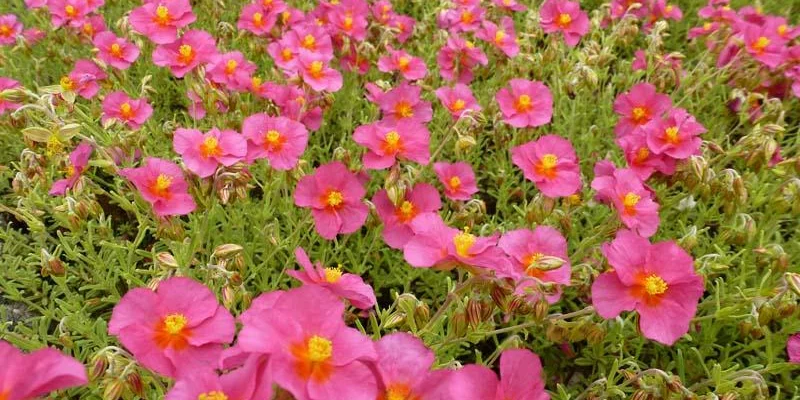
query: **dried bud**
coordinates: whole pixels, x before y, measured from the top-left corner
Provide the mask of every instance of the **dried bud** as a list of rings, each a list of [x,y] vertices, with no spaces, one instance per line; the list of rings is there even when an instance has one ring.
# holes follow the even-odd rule
[[[423,326],[429,322],[430,318],[430,309],[427,304],[423,302],[419,302],[417,306],[414,311],[414,316],[417,326]]]
[[[454,337],[462,337],[466,334],[467,328],[467,318],[465,314],[461,312],[458,312],[453,315],[449,322],[449,328],[448,332]]]
[[[466,316],[468,324],[473,328],[475,328],[483,321],[482,317],[483,315],[482,306],[481,302],[474,299],[469,299],[466,306]]]
[[[66,333],[62,333],[59,337],[59,341],[65,348],[69,348],[69,349],[73,348],[74,344],[73,341],[70,336]]]
[[[672,392],[675,393],[682,393],[684,388],[682,383],[679,377],[675,376],[672,376],[670,380],[667,384],[667,389]]]
[[[500,285],[496,285],[491,288],[490,295],[495,304],[500,310],[504,312],[508,312],[508,300],[507,302],[508,296],[511,292],[504,287]]]
[[[533,318],[538,321],[543,320],[547,316],[550,306],[548,302],[544,299],[540,299],[533,305]]]
[[[780,319],[788,318],[792,317],[797,309],[797,305],[790,303],[786,303],[788,304],[783,304],[778,307],[778,314]]]
[[[235,301],[236,297],[236,293],[235,289],[228,285],[226,285],[222,291],[222,301],[226,308],[231,308]]]
[[[562,342],[567,336],[569,332],[564,328],[555,324],[549,324],[546,330],[546,336],[549,341],[554,342]]]
[[[759,308],[758,313],[758,319],[759,325],[763,326],[767,325],[772,322],[777,314],[777,310],[769,303],[765,303]]]
[[[630,398],[630,400],[655,400],[655,398],[645,391],[640,389],[633,393],[633,394]]]
[[[591,344],[597,344],[602,343],[605,338],[606,334],[606,330],[602,327],[596,324],[592,324],[587,328],[586,337],[587,341]]]

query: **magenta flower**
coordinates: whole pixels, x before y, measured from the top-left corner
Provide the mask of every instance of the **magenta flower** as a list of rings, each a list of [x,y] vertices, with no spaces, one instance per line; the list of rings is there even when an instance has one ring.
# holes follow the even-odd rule
[[[447,10],[443,16],[445,26],[440,27],[454,33],[467,32],[475,32],[480,28],[485,16],[486,10],[482,7],[476,4],[477,5],[464,6],[454,9]]]
[[[270,43],[267,47],[267,52],[273,60],[276,66],[285,71],[295,71],[297,68],[298,58],[300,47],[297,37],[292,31],[283,36],[280,40]]]
[[[404,43],[410,38],[413,33],[414,29],[416,25],[416,20],[409,16],[396,14],[391,17],[391,18],[387,25],[395,29],[395,39],[400,43]]]
[[[437,63],[439,67],[441,77],[446,80],[451,81],[455,81],[465,84],[469,84],[474,77],[473,68],[478,65],[488,65],[488,59],[484,52],[472,42],[463,39],[455,34],[447,39],[445,46],[441,48],[437,56]]]
[[[554,283],[558,285],[570,285],[571,267],[567,252],[567,242],[561,233],[552,227],[541,225],[532,230],[524,229],[513,230],[503,234],[497,245],[509,256],[511,268],[507,271],[499,271],[497,276],[511,278],[516,282],[516,293],[525,296],[532,302],[536,302],[543,297],[551,304],[557,302],[561,296],[560,288],[553,293],[545,293],[540,287],[540,283]],[[556,258],[564,261],[559,267],[552,269],[543,269],[548,258]]]
[[[380,218],[384,225],[382,236],[387,245],[396,249],[402,249],[405,245],[414,235],[410,225],[418,215],[435,212],[441,208],[441,202],[438,191],[431,185],[426,183],[418,183],[404,193],[403,201],[396,205],[392,203],[385,189],[380,190],[373,196],[372,201]]]
[[[179,166],[172,162],[158,158],[148,157],[143,167],[135,168],[125,168],[120,170],[119,174],[132,182],[146,201],[151,204],[156,215],[160,217],[175,215],[184,215],[193,211],[196,207],[194,200],[188,192],[188,185],[184,179],[183,172]]]
[[[271,299],[273,304],[256,311],[254,315],[242,320],[244,326],[238,337],[238,344],[245,352],[266,354],[270,356],[270,367],[275,383],[288,391],[297,399],[336,400],[340,399],[363,400],[375,400],[377,395],[377,384],[375,376],[369,365],[376,359],[375,347],[371,340],[355,329],[346,326],[343,320],[344,305],[333,293],[315,285],[306,285],[299,288],[288,290],[278,297]]]
[[[670,346],[689,330],[690,321],[695,315],[698,301],[702,297],[704,289],[703,280],[694,270],[692,257],[673,242],[661,242],[654,244],[630,231],[624,230],[618,233],[616,238],[610,243],[603,245],[602,250],[613,270],[599,275],[592,286],[592,303],[600,316],[607,319],[615,318],[623,311],[637,311],[639,315],[639,327],[645,337]]]
[[[80,33],[88,37],[91,42],[97,34],[108,31],[108,29],[103,16],[101,15],[92,15],[88,16],[73,28]]]
[[[637,129],[631,134],[617,138],[616,141],[623,151],[630,169],[636,172],[640,179],[645,180],[649,177],[656,171],[660,172],[666,175],[670,175],[675,172],[676,160],[664,153],[660,154],[656,154],[650,150],[647,144],[646,134],[642,129]]]
[[[320,92],[324,91],[331,92],[336,92],[342,87],[343,81],[341,73],[335,69],[331,68],[327,61],[317,55],[311,53],[301,52],[298,61],[298,66],[303,82],[307,84],[315,91]]]
[[[18,21],[17,16],[13,14],[0,15],[0,45],[12,45],[16,43],[16,39],[21,33],[23,29],[22,23]]]
[[[508,88],[500,89],[495,96],[505,120],[503,121],[516,128],[535,127],[549,123],[552,119],[553,109],[553,99],[549,88],[539,81],[530,81],[522,79],[511,79]]]
[[[787,343],[787,351],[789,358],[789,362],[793,363],[800,364],[800,334],[793,334],[789,339]]]
[[[403,78],[407,80],[416,80],[423,79],[427,73],[427,68],[425,62],[420,58],[411,56],[403,50],[396,50],[389,46],[387,48],[389,55],[380,58],[377,65],[379,71],[388,73],[398,71]]]
[[[242,10],[236,27],[239,29],[248,31],[258,36],[267,36],[275,25],[277,21],[277,13],[269,12],[260,4],[256,2],[245,5]]]
[[[542,5],[540,10],[541,22],[542,27],[545,33],[550,33],[561,32],[568,46],[574,47],[589,30],[589,20],[587,14],[580,9],[580,3],[566,0],[546,0]]]
[[[688,33],[688,38],[691,39],[702,36],[706,36],[716,31],[720,28],[720,22],[706,22],[699,27],[691,28]]]
[[[526,6],[520,3],[515,0],[493,0],[494,4],[504,9],[515,12],[525,11],[527,8]]]
[[[435,94],[454,119],[458,119],[471,112],[477,112],[481,111],[481,107],[475,98],[468,86],[460,83],[450,87],[442,87],[436,90]]]
[[[746,50],[751,56],[769,68],[774,69],[785,61],[785,40],[773,32],[768,31],[763,27],[752,24],[746,24],[743,35]]]
[[[293,85],[281,85],[271,84],[270,89],[267,93],[267,97],[273,101],[280,108],[281,115],[304,124],[310,130],[317,130],[321,126],[322,120],[322,109],[317,104],[318,96],[314,93],[307,93],[303,88]]]
[[[199,30],[189,30],[182,37],[173,43],[157,46],[152,55],[153,63],[158,66],[165,67],[169,67],[173,75],[179,78],[202,64],[210,62],[217,53],[216,43],[213,37],[209,33]]]
[[[221,85],[231,90],[243,90],[246,88],[240,84],[242,81],[249,82],[249,77],[256,71],[257,67],[253,62],[247,60],[241,52],[236,51],[227,53],[214,55],[206,69],[207,75],[211,82]]]
[[[351,39],[357,41],[362,41],[367,37],[368,15],[369,11],[367,2],[362,0],[341,0],[334,9],[328,13],[329,23],[332,33],[338,33]]]
[[[153,112],[153,108],[149,104],[146,99],[131,99],[124,91],[117,91],[107,95],[104,99],[102,104],[103,114],[101,119],[104,124],[110,119],[113,119],[123,123],[133,130],[137,130],[149,119]]]
[[[333,49],[333,45],[331,37],[324,28],[315,24],[301,24],[285,34],[284,37],[293,37],[289,42],[295,44],[299,47],[295,51],[299,53],[306,53],[313,56],[323,61],[329,61],[334,58]]]
[[[107,74],[92,61],[87,59],[76,60],[74,69],[66,76],[61,79],[60,84],[63,90],[76,92],[77,94],[86,99],[91,99],[97,94],[100,88],[98,82],[107,78]]]
[[[433,165],[434,170],[439,180],[444,187],[444,192],[447,197],[452,200],[470,200],[472,195],[478,192],[475,175],[470,165],[464,162],[449,163],[445,162],[438,162]]]
[[[665,154],[676,159],[686,159],[693,155],[699,154],[702,141],[699,136],[707,131],[703,126],[696,121],[694,117],[685,110],[681,108],[675,108],[670,110],[665,119],[660,118],[652,121],[643,128],[646,133],[648,147],[656,154]]]
[[[31,46],[37,43],[42,40],[46,36],[45,32],[37,28],[30,28],[26,29],[22,32],[22,36],[29,46]]]
[[[78,361],[52,348],[46,348],[35,351],[26,355],[6,341],[0,340],[0,358],[3,362],[0,366],[0,399],[7,400],[25,400],[39,398],[57,390],[84,385],[88,383],[85,367]]]
[[[272,380],[267,357],[248,357],[240,368],[235,369],[220,376],[207,370],[198,371],[179,378],[163,399],[167,400],[217,400],[240,399],[271,399],[273,395]]]
[[[305,127],[300,123],[285,117],[274,117],[261,113],[246,118],[242,125],[242,132],[247,141],[247,154],[246,159],[249,164],[258,159],[268,158],[271,168],[281,170],[290,170],[296,166],[300,157],[305,150],[308,142],[309,134]]]
[[[135,31],[145,36],[156,44],[163,45],[175,42],[178,38],[178,29],[185,27],[195,21],[196,17],[192,10],[189,0],[161,0],[157,1],[148,2],[141,6],[132,10],[129,18],[131,25]]]
[[[139,49],[136,45],[129,42],[126,39],[117,37],[111,31],[106,31],[97,34],[94,38],[93,43],[98,50],[98,57],[104,62],[110,66],[117,69],[122,70],[129,68],[132,63],[136,61],[140,53]]]
[[[353,233],[363,226],[368,214],[368,208],[361,200],[367,192],[363,184],[356,175],[349,171],[345,165],[338,161],[328,163],[318,167],[313,174],[303,177],[298,183],[294,195],[295,205],[307,208],[311,208],[317,232],[324,238],[330,240],[340,233],[345,234]]]
[[[215,294],[204,285],[194,280],[182,277],[173,277],[161,282],[155,291],[145,288],[135,288],[127,292],[114,308],[108,327],[109,334],[117,336],[122,344],[131,352],[140,364],[162,375],[174,378],[201,371],[212,371],[223,351],[223,345],[232,341],[235,331],[234,319],[230,312],[218,303]]]
[[[545,135],[538,139],[511,149],[512,162],[521,169],[525,178],[532,181],[544,195],[551,198],[568,196],[576,193],[580,190],[582,185],[577,155],[569,141],[556,135]]]
[[[655,118],[660,118],[671,106],[671,101],[669,97],[663,94],[657,93],[656,88],[652,84],[643,82],[635,85],[628,92],[618,95],[613,106],[615,112],[621,116],[614,129],[616,135],[619,137],[627,135],[634,131],[635,128],[641,127],[648,123]]]
[[[47,6],[48,0],[25,0],[25,4],[28,9],[35,9],[45,7]]]
[[[518,39],[516,35],[513,20],[509,17],[503,17],[500,22],[499,26],[490,21],[483,21],[483,28],[476,33],[476,37],[493,45],[503,52],[507,57],[515,57],[519,52],[519,48]]]
[[[549,400],[549,395],[544,389],[544,381],[541,361],[537,355],[526,349],[509,349],[503,351],[500,357],[500,376],[499,380],[492,370],[484,366],[473,364],[452,372],[446,380],[444,385],[447,389],[445,398],[452,399],[475,400]]]
[[[54,182],[49,192],[50,195],[63,196],[67,190],[75,186],[88,165],[89,159],[93,150],[91,145],[87,143],[81,143],[69,154],[69,163],[66,170],[66,178]]]
[[[378,400],[393,400],[397,399],[410,400],[435,399],[434,394],[439,391],[445,378],[449,371],[445,370],[431,371],[435,358],[434,353],[424,345],[420,339],[408,333],[402,332],[397,332],[382,337],[375,345],[377,353],[377,360],[375,364],[376,374],[379,380]]]
[[[0,77],[0,93],[6,90],[22,88],[19,82],[13,79],[8,78],[4,77]],[[21,104],[10,101],[6,99],[0,94],[0,115],[4,114],[7,111],[13,111],[19,108]]]
[[[641,236],[646,238],[652,236],[657,231],[660,221],[658,213],[659,205],[654,199],[654,195],[644,184],[635,171],[627,169],[614,169],[612,174],[595,177],[591,184],[592,188],[598,192],[597,196],[599,200],[613,205],[620,219],[626,227]]]
[[[50,13],[52,25],[56,28],[67,25],[74,28],[82,25],[86,16],[89,12],[87,5],[85,0],[48,0],[48,9]]]
[[[402,121],[395,123],[382,121],[360,126],[356,129],[353,135],[354,141],[368,149],[362,160],[365,167],[369,169],[385,169],[390,167],[400,160],[407,160],[416,162],[423,165],[427,165],[430,157],[430,133],[425,126],[414,121]]]
[[[422,124],[431,121],[433,113],[431,103],[421,99],[421,87],[409,83],[405,81],[394,88],[379,96],[376,100],[382,112],[384,119],[388,122],[413,121]]]
[[[314,285],[326,289],[341,299],[347,300],[355,307],[364,310],[371,308],[375,305],[376,301],[375,295],[371,286],[365,283],[361,277],[355,274],[347,273],[343,273],[341,265],[337,267],[325,267],[319,262],[313,264],[303,249],[299,247],[295,249],[295,257],[298,263],[303,267],[303,271],[293,270],[287,270],[286,273],[294,278],[299,280],[305,285]]]
[[[202,178],[212,176],[220,165],[230,166],[244,159],[247,153],[247,142],[245,137],[232,130],[221,130],[214,128],[204,134],[198,130],[192,129],[179,128],[174,132],[173,147],[176,152],[181,155],[186,166],[189,170]]]

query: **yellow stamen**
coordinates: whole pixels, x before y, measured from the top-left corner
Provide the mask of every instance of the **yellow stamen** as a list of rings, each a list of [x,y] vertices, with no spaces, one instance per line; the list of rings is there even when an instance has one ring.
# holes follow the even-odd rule
[[[332,342],[325,338],[315,335],[307,341],[308,353],[308,357],[309,361],[321,363],[326,361],[332,357]]]
[[[554,179],[557,174],[557,166],[559,159],[555,154],[548,153],[543,156],[535,166],[535,168],[538,174],[543,175],[549,179]]]
[[[343,28],[346,32],[352,30],[353,26],[353,21],[354,23],[352,16],[348,14],[349,15],[346,15],[343,21]]]
[[[461,181],[459,177],[458,176],[454,176],[449,179],[448,184],[452,190],[457,190],[461,185]]]
[[[131,119],[134,115],[131,105],[127,102],[124,102],[120,107],[119,112],[122,117],[126,119]]]
[[[257,12],[253,14],[253,23],[255,26],[260,28],[261,27],[264,25],[263,22],[263,14],[259,12]]]
[[[709,22],[705,22],[703,25],[703,30],[705,31],[709,31],[711,29],[712,25],[713,24]]]
[[[233,59],[231,59],[227,61],[225,69],[225,74],[229,75],[233,74],[238,66],[238,62]]]
[[[408,57],[402,56],[403,57],[399,57],[398,62],[397,60],[398,68],[402,71],[406,71],[408,68],[410,63],[410,59]]]
[[[251,79],[251,88],[256,91],[257,91],[262,88],[263,81],[260,77],[254,76]]]
[[[190,64],[194,61],[195,57],[195,52],[192,47],[192,46],[184,44],[179,47],[179,53],[178,60],[181,64],[186,65]]]
[[[635,215],[636,211],[635,207],[642,197],[632,192],[629,192],[624,196],[622,200],[624,208],[624,213],[627,215]]]
[[[467,257],[470,255],[469,252],[476,241],[476,237],[468,232],[470,231],[469,227],[465,227],[463,231],[458,234],[453,238],[453,242],[455,246],[457,254],[462,257]]]
[[[325,200],[328,206],[332,208],[336,208],[342,205],[344,201],[344,197],[341,191],[331,190],[327,195]]]
[[[770,45],[771,41],[767,37],[761,36],[756,41],[752,46],[754,51],[759,54],[763,53],[765,51],[766,47]]]
[[[109,51],[111,55],[115,56],[113,57],[121,58],[123,54],[121,46],[117,43],[113,43],[110,47]]]
[[[565,29],[569,27],[572,21],[572,17],[568,14],[566,13],[562,13],[558,16],[556,24],[563,29]]]
[[[343,274],[342,270],[341,265],[334,268],[332,267],[328,267],[324,269],[324,273],[325,279],[328,283],[335,283],[339,281]]]
[[[507,35],[503,30],[499,30],[495,33],[494,42],[499,45],[502,44],[507,36]]]
[[[65,76],[60,79],[60,84],[61,88],[65,91],[71,91],[75,89],[75,84],[73,80],[69,77]]]
[[[461,99],[456,99],[451,105],[451,110],[455,112],[458,112],[464,109],[466,105],[465,101]]]
[[[322,78],[324,74],[323,73],[324,63],[321,61],[313,61],[308,68],[308,72],[314,79],[318,79]]]
[[[281,57],[282,57],[284,61],[291,61],[294,57],[293,53],[292,53],[291,49],[287,48],[284,48],[281,52]]]
[[[645,278],[644,283],[644,288],[647,294],[652,296],[664,294],[668,290],[668,286],[666,282],[658,275],[653,274]]]
[[[394,153],[400,150],[401,145],[400,142],[400,137],[397,131],[393,131],[388,132],[385,136],[384,141],[384,151],[387,153]]]
[[[221,155],[222,149],[220,148],[218,140],[214,136],[210,136],[205,138],[203,142],[200,146],[200,153],[203,158],[207,158]]]
[[[168,25],[171,21],[171,17],[169,13],[169,9],[163,5],[159,5],[156,10],[156,15],[154,20],[158,25],[164,26]]]
[[[634,160],[636,163],[641,163],[645,161],[649,158],[650,153],[649,148],[645,147],[642,147],[637,150],[636,156]]]
[[[674,126],[667,128],[664,133],[664,137],[665,141],[671,144],[677,144],[680,142],[679,131],[677,126]]]
[[[12,31],[11,27],[5,24],[1,25],[0,26],[0,36],[5,37],[6,37],[10,36]]]
[[[207,392],[199,394],[197,400],[227,400],[230,398],[222,392],[220,391],[209,391],[211,392]]]
[[[530,96],[526,94],[522,94],[524,95],[519,96],[515,103],[515,107],[518,112],[526,112],[530,111],[533,107],[532,106],[532,100]]]
[[[399,101],[395,106],[395,112],[399,117],[404,118],[408,118],[413,117],[414,113],[411,104],[405,101]]]
[[[77,11],[74,6],[70,5],[66,5],[64,9],[67,16],[71,18],[76,16],[77,15]]]
[[[304,37],[301,46],[307,49],[312,51],[316,50],[316,41],[313,35],[309,34]]]
[[[402,222],[407,222],[411,220],[416,214],[416,210],[412,202],[405,200],[397,209],[396,213]]]
[[[180,333],[185,328],[188,323],[187,319],[184,315],[179,313],[167,315],[164,320],[164,328],[169,334],[176,335]]]
[[[167,197],[169,194],[169,189],[173,180],[173,177],[164,174],[160,174],[157,178],[152,188],[152,192],[157,195],[163,197]]]
[[[785,36],[788,30],[788,26],[785,24],[780,24],[777,29],[777,33],[781,36]]]

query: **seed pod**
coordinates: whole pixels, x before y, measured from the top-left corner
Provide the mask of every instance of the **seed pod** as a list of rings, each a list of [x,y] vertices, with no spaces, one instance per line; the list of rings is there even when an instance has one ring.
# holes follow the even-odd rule
[[[468,323],[470,327],[475,328],[483,321],[482,317],[483,313],[482,308],[482,304],[478,301],[473,299],[469,299],[466,306],[466,318]]]
[[[550,305],[547,301],[543,299],[539,299],[533,306],[533,316],[534,320],[540,321],[544,319],[548,314],[549,309]]]
[[[768,325],[769,323],[773,321],[776,315],[776,311],[774,307],[770,303],[766,303],[760,307],[758,311],[758,319],[759,325],[764,326]]]
[[[630,399],[631,400],[654,400],[654,396],[653,398],[649,393],[644,390],[640,389],[633,393],[633,394]]]
[[[450,320],[448,332],[454,337],[462,337],[466,334],[467,328],[467,322],[466,315],[462,312],[456,312]]]
[[[426,303],[420,301],[414,311],[414,315],[415,321],[418,327],[421,327],[428,323],[430,319],[430,309]]]

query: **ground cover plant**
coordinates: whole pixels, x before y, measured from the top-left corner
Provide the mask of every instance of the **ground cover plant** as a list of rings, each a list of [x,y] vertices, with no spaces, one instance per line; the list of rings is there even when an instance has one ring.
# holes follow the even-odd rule
[[[0,400],[51,398],[100,399],[297,400],[760,399],[800,399],[800,124],[800,43],[796,1],[536,0],[375,1],[371,0],[7,0],[0,11]]]

